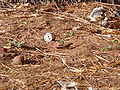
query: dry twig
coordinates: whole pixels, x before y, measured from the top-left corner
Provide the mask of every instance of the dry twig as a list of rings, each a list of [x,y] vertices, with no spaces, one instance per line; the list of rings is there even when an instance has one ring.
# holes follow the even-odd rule
[[[3,64],[1,65],[8,69],[17,73],[19,72]]]
[[[109,63],[109,61],[97,55],[95,55],[96,57]]]

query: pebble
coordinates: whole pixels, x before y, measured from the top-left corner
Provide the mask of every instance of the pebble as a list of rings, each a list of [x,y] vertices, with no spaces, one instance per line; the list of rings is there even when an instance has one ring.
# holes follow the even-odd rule
[[[14,57],[12,61],[12,64],[15,65],[21,65],[23,60],[24,60],[24,57],[21,55]]]
[[[50,42],[55,39],[55,35],[52,33],[47,32],[44,36],[44,41],[46,42]]]

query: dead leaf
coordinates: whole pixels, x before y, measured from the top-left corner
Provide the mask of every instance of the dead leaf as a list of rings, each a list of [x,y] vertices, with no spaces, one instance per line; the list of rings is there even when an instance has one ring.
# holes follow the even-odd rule
[[[12,47],[10,46],[4,46],[3,49],[4,52],[8,52],[8,50]]]

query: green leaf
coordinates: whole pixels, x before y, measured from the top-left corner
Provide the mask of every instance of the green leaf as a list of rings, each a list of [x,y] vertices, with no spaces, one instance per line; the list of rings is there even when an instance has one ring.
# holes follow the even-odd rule
[[[9,46],[14,46],[16,42],[17,41],[10,41],[10,42],[6,44]]]
[[[26,43],[27,42],[22,41],[20,42],[19,42],[14,46],[18,47],[22,47],[20,46]]]
[[[117,40],[112,40],[112,42],[113,44],[117,42]]]
[[[64,42],[64,40],[59,40],[60,42]]]
[[[109,45],[106,47],[102,49],[105,50],[111,50],[113,48],[111,47],[113,46]]]

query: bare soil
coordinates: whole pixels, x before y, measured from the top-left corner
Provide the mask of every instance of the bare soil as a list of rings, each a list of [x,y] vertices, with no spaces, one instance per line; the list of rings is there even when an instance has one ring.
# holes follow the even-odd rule
[[[119,33],[115,34],[111,34],[113,37],[108,37],[104,36],[102,32],[103,28],[98,24],[89,22],[86,18],[88,14],[92,11],[92,9],[99,6],[103,6],[108,8],[112,8],[113,6],[101,4],[102,3],[78,3],[80,4],[75,4],[59,7],[54,4],[45,5],[43,4],[35,5],[31,5],[28,7],[6,10],[0,9],[0,16],[0,89],[3,90],[61,90],[61,87],[57,81],[78,82],[77,86],[78,90],[88,90],[89,86],[95,90],[119,90],[120,88],[120,37]],[[42,39],[46,32],[54,33],[56,36],[55,40],[51,41],[52,42],[47,43]],[[14,43],[27,42],[19,47],[11,44],[11,48],[7,49],[7,52],[3,47],[12,41],[16,42]],[[57,43],[63,44],[72,43],[70,46],[63,48],[57,48]],[[21,63],[13,63],[16,56],[21,56],[22,58]],[[68,90],[74,90],[74,88],[68,88]],[[107,27],[103,30],[109,30]],[[72,68],[68,68],[73,66],[75,70]],[[66,61],[66,65],[64,62],[62,61]]]

